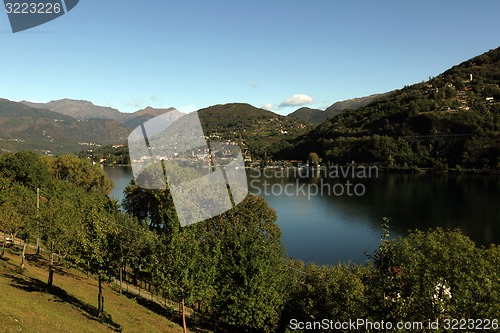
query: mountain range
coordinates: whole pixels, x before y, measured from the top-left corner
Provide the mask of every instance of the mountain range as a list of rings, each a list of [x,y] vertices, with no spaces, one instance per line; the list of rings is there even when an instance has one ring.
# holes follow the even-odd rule
[[[391,93],[376,94],[370,95],[365,97],[355,98],[337,102],[333,104],[324,110],[303,107],[289,114],[288,117],[295,118],[310,123],[319,124],[326,120],[335,116],[349,109],[356,109],[367,105],[374,100],[385,96]]]
[[[238,142],[256,159],[278,158],[293,159],[306,159],[310,151],[316,152],[325,160],[343,163],[354,161],[365,163],[379,163],[390,166],[451,167],[459,165],[482,168],[500,168],[500,48],[496,48],[453,67],[430,80],[412,85],[384,94],[378,94],[335,103],[324,111],[310,108],[301,108],[287,116],[281,115],[243,103],[234,103],[212,106],[198,111],[205,133],[215,140],[222,139]],[[124,144],[130,131],[142,123],[166,112],[180,112],[172,108],[160,109],[149,107],[133,113],[123,113],[113,108],[99,106],[87,101],[66,99],[53,101],[48,103],[16,102],[0,99],[0,149],[14,151],[22,149],[31,149],[47,153],[78,152],[93,146],[113,144]]]
[[[29,149],[41,152],[50,153],[75,152],[93,145],[123,143],[126,139],[130,130],[119,122],[113,119],[78,119],[49,110],[33,108],[22,103],[14,102],[4,99],[0,99],[0,148],[4,151],[17,151],[23,149]]]
[[[69,99],[65,98],[44,103],[37,103],[24,100],[19,103],[0,98],[0,149],[7,151],[16,151],[22,149],[31,149],[41,152],[50,153],[77,152],[90,147],[112,144],[124,144],[130,131],[141,124],[157,116],[167,112],[181,113],[174,108],[153,108],[149,106],[132,113],[125,113],[113,108],[96,105],[89,101]],[[250,150],[256,157],[265,157],[286,147],[289,141],[306,132],[323,119],[324,115],[342,112],[332,104],[333,111],[315,110],[319,116],[313,117],[304,117],[299,110],[288,116],[284,116],[243,103],[231,103],[224,105],[215,105],[198,111],[201,121],[209,135],[219,135],[223,138],[237,141]],[[374,98],[370,97],[359,99],[361,103]]]
[[[93,119],[110,119],[115,120],[121,123],[125,126],[132,129],[144,122],[164,113],[176,110],[174,108],[160,109],[156,109],[149,106],[133,113],[124,113],[114,108],[95,105],[92,102],[84,100],[63,99],[47,102],[49,103],[36,103],[22,100],[21,103],[36,109],[43,109],[48,110],[82,120]]]

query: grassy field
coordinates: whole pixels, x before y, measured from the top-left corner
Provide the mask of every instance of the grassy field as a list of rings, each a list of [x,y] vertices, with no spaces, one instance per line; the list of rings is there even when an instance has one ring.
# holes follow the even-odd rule
[[[84,273],[75,269],[64,269],[59,267],[54,276],[54,285],[51,289],[47,287],[46,282],[48,275],[47,263],[44,258],[31,254],[27,254],[27,263],[24,269],[19,268],[21,260],[19,248],[8,248],[4,257],[0,259],[0,332],[65,332],[80,332],[84,333],[95,332],[112,332],[116,331],[129,332],[182,332],[182,327],[178,324],[179,320],[171,311],[153,302],[130,296],[120,295],[107,285],[104,290],[106,318],[101,320],[95,316],[98,289],[96,280],[91,277],[87,279]],[[210,332],[197,328],[193,328],[188,332]]]

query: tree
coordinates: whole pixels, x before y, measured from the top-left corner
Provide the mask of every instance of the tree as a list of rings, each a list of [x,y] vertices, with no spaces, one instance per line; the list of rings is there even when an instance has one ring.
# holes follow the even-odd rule
[[[143,270],[152,270],[153,258],[155,254],[155,248],[156,236],[146,225],[142,224],[134,217],[128,214],[121,212],[117,212],[116,221],[119,228],[117,231],[117,242],[119,246],[119,251],[118,255],[119,267],[120,291],[125,270],[127,266],[131,268],[136,272]]]
[[[50,175],[45,165],[41,163],[39,156],[35,153],[30,151],[21,151],[14,154],[8,153],[0,157],[0,172],[4,174],[6,177],[11,179],[32,189],[43,187],[47,187],[50,181]]]
[[[263,199],[255,196],[249,196],[237,206],[221,215],[181,229],[169,190],[146,190],[133,183],[127,189],[123,206],[140,220],[147,224],[158,233],[158,241],[153,258],[154,262],[151,266],[154,284],[159,288],[169,291],[168,296],[189,304],[203,302],[210,307],[212,316],[218,321],[243,328],[271,331],[277,326],[284,301],[285,275],[284,250],[281,241],[281,232],[276,223],[276,214]],[[191,179],[199,175],[173,171],[174,176]],[[217,202],[211,193],[202,191],[199,195],[204,195],[212,201]]]
[[[70,154],[65,155],[61,155],[59,158],[49,157],[43,157],[42,161],[47,169],[51,172],[52,177],[67,181],[77,186],[85,187],[89,191],[99,191],[108,195],[114,185],[107,175],[98,165],[93,165],[91,161],[87,159],[81,159],[74,155]]]
[[[313,164],[314,168],[318,168],[322,160],[318,155],[317,153],[313,152],[312,151],[309,155],[309,158],[308,158],[312,166]]]
[[[211,223],[207,221],[202,224],[197,224],[175,230],[171,237],[167,237],[164,233],[160,235],[155,253],[153,278],[161,283],[161,287],[170,291],[169,295],[172,299],[179,300],[181,304],[182,319],[184,332],[186,332],[185,309],[185,304],[194,304],[196,301],[200,307],[203,302],[209,303],[214,294],[214,290],[213,286],[216,278],[216,266],[219,256],[213,242],[213,238],[210,239],[209,230],[205,224]]]
[[[21,267],[24,267],[25,263],[25,253],[28,240],[33,233],[36,227],[36,216],[35,195],[33,191],[26,187],[17,183],[13,183],[6,189],[8,194],[5,203],[0,208],[1,213],[0,218],[5,232],[10,233],[13,237],[19,237],[24,241],[22,254],[21,257]]]
[[[365,267],[345,264],[318,266],[314,264],[305,264],[301,261],[291,260],[289,264],[288,292],[288,298],[282,321],[282,326],[288,326],[291,319],[305,322],[317,320],[319,318],[334,318],[339,321],[348,321],[353,318],[366,318],[367,314],[366,299],[366,287],[362,279],[369,270]]]
[[[83,217],[81,213],[81,207],[79,207],[80,198],[85,194],[83,189],[72,186],[61,180],[53,180],[53,186],[47,198],[43,197],[44,201],[40,208],[40,220],[39,227],[42,241],[50,253],[49,264],[49,274],[47,284],[51,287],[53,283],[54,267],[54,252],[57,251],[71,257],[75,256],[77,245],[76,233]]]
[[[221,256],[217,264],[216,290],[215,297],[213,301],[214,315],[218,320],[241,328],[269,332],[273,331],[278,324],[285,298],[285,278],[287,271],[284,259],[284,251],[281,239],[281,231],[276,222],[276,212],[261,198],[250,194],[244,201],[233,209],[223,214],[219,220],[214,221],[213,237],[216,237],[219,243]]]
[[[385,237],[374,257],[376,276],[370,280],[371,286],[370,308],[375,316],[381,319],[416,320],[425,320],[445,317],[452,318],[485,317],[499,312],[500,296],[498,290],[500,283],[497,277],[500,272],[498,264],[498,248],[494,246],[489,249],[477,248],[473,242],[458,231],[445,231],[439,228],[426,232],[414,231],[409,236],[389,241]]]
[[[81,209],[84,217],[81,225],[77,233],[77,238],[81,249],[80,256],[80,260],[88,260],[90,270],[97,275],[99,288],[97,313],[100,317],[104,312],[104,299],[102,283],[111,279],[117,269],[119,262],[118,228],[114,221],[113,211],[117,208],[110,203],[108,198],[100,193],[88,193],[82,200]]]

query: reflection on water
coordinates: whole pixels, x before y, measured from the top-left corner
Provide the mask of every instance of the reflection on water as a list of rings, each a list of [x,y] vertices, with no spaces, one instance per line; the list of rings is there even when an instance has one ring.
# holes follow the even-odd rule
[[[322,179],[312,176],[308,178],[294,177],[293,175],[273,177],[271,173],[249,172],[249,191],[261,195],[277,211],[279,224],[283,232],[283,240],[290,256],[307,261],[332,264],[341,261],[350,261],[361,263],[367,259],[365,252],[370,254],[376,249],[382,232],[380,222],[384,216],[391,219],[391,236],[402,235],[413,229],[425,230],[430,227],[459,228],[477,243],[486,246],[492,243],[500,244],[500,176],[466,175],[434,175],[380,174],[379,177],[346,179]],[[122,192],[132,177],[131,168],[104,168],[115,183],[115,188],[110,195],[119,199],[123,197]],[[337,185],[337,192],[323,190],[323,195],[312,195],[306,190],[316,188],[307,186],[313,184],[318,188],[339,184],[345,185],[348,179],[352,185],[362,184],[365,190],[362,196],[342,194],[338,196],[341,186]],[[282,195],[273,195],[272,186],[275,194],[282,188]],[[305,191],[296,190],[302,184]]]

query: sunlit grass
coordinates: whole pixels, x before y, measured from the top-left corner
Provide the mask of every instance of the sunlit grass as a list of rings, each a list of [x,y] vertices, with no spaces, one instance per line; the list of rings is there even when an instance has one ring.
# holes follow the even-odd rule
[[[50,289],[46,287],[48,272],[45,259],[28,255],[28,262],[24,270],[19,267],[20,261],[19,251],[14,248],[7,250],[5,256],[0,259],[0,312],[1,316],[0,332],[86,332],[111,332],[115,331],[132,332],[182,332],[182,328],[165,317],[140,305],[134,300],[118,294],[107,285],[104,290],[105,302],[105,310],[108,315],[107,320],[101,320],[95,316],[95,308],[98,290],[96,280],[91,277],[87,279],[85,274],[75,269],[58,269],[54,277],[54,288]]]

